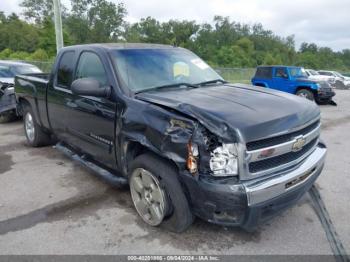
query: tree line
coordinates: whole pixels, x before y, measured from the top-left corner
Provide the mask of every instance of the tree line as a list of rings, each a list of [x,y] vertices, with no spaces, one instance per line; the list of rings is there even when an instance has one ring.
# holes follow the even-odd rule
[[[199,23],[195,21],[181,20],[170,20],[166,22],[161,22],[151,17],[146,17],[135,23],[126,22],[127,9],[123,3],[114,3],[107,0],[71,0],[70,9],[62,5],[63,36],[65,45],[104,42],[137,42],[169,44],[184,47],[193,51],[213,66],[222,67],[254,67],[258,65],[270,65],[274,64],[297,65],[317,69],[328,69],[344,71],[350,71],[350,49],[346,49],[336,52],[327,47],[320,47],[313,43],[303,43],[297,50],[293,35],[286,37],[281,37],[259,24],[250,25],[232,21],[229,17],[215,16],[211,23]],[[0,59],[41,60],[39,61],[51,60],[55,57],[56,51],[52,0],[23,0],[20,5],[22,12],[18,14],[14,13],[7,15],[0,11]]]

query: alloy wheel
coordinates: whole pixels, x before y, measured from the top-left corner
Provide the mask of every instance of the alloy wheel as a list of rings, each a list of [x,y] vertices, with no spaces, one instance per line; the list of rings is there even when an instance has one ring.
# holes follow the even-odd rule
[[[144,221],[150,225],[155,226],[159,225],[163,220],[165,215],[165,211],[166,203],[165,194],[164,190],[160,187],[158,179],[150,172],[142,168],[138,168],[133,171],[131,176],[130,183],[130,187],[132,199],[136,209],[138,213]]]
[[[27,137],[30,142],[33,142],[35,137],[35,132],[34,121],[32,116],[28,111],[27,114],[25,116],[25,130]]]

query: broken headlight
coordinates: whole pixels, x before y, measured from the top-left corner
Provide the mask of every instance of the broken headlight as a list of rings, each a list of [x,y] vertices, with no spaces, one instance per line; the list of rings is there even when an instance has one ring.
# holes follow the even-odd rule
[[[238,160],[237,155],[238,157],[237,150],[235,144],[222,144],[222,146],[218,147],[214,150],[211,152],[210,163],[210,168],[213,173],[214,176],[233,176],[238,174]]]

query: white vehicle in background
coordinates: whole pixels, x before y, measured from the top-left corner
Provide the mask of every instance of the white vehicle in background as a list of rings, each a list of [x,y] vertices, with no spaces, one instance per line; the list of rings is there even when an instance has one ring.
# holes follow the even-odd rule
[[[343,89],[346,88],[346,89],[350,88],[350,77],[348,77],[344,76],[338,72],[334,71],[319,70],[318,73],[325,76],[330,76],[335,78],[335,82],[334,86],[337,88]]]
[[[324,81],[328,82],[331,86],[334,86],[335,82],[335,77],[326,75],[322,75],[317,72],[316,70],[310,69],[304,69],[304,70],[307,75],[309,79],[317,81]]]

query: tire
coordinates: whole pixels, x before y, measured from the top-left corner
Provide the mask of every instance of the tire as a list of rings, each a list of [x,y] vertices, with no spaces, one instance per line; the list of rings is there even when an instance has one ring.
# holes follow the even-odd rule
[[[315,96],[314,96],[313,92],[307,89],[299,89],[296,93],[297,96],[305,98],[309,100],[313,101],[315,100]]]
[[[26,138],[29,145],[33,147],[38,147],[47,145],[51,144],[51,142],[50,135],[44,132],[40,126],[38,125],[34,115],[30,106],[25,106],[23,109],[23,115],[24,129]]]
[[[177,180],[178,174],[175,169],[165,161],[155,155],[147,153],[137,157],[131,164],[129,175],[129,181],[132,200],[137,211],[141,218],[148,224],[154,226],[160,226],[170,231],[179,233],[184,231],[194,222],[194,217],[190,210],[189,204],[178,179]],[[151,174],[154,184],[158,184],[161,191],[157,198],[164,199],[163,212],[157,212],[163,214],[153,221],[148,218],[152,215],[151,209],[154,204],[150,203],[147,204],[147,199],[146,186],[141,190],[139,186],[137,180],[143,181],[146,173],[147,177]],[[160,206],[155,200],[159,210],[161,210]],[[145,202],[141,205],[139,203],[141,202]],[[139,172],[144,172],[139,175]],[[152,196],[155,191],[152,191]]]

